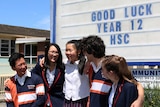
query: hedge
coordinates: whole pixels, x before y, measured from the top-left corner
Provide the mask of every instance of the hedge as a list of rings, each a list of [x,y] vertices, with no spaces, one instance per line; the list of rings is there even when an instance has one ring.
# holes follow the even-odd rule
[[[153,89],[149,88],[145,88],[144,96],[145,94],[144,98],[145,96],[144,107],[160,107],[160,89],[158,88],[151,88]]]

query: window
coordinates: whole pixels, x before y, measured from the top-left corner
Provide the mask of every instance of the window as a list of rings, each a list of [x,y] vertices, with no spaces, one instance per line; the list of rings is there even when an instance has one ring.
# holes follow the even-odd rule
[[[33,65],[37,63],[37,44],[25,44],[25,49],[24,47],[25,51],[24,49],[25,57],[25,59],[27,63],[29,68],[33,68],[31,67],[35,66]]]
[[[3,56],[8,56],[14,52],[15,52],[15,40],[8,40],[0,39],[0,55]]]
[[[11,40],[11,54],[15,52],[15,40]]]

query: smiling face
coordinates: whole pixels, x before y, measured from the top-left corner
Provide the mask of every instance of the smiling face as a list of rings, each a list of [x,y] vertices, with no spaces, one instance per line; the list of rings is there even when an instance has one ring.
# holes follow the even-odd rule
[[[51,45],[48,51],[48,58],[51,64],[52,63],[56,63],[57,60],[59,56],[59,53],[56,47],[52,45]]]
[[[11,68],[16,71],[18,76],[22,77],[26,72],[27,68],[27,65],[24,58],[21,58],[15,61],[15,66]]]
[[[76,48],[74,44],[73,43],[69,43],[67,44],[66,45],[66,49],[65,53],[69,61],[73,63],[77,60],[78,60],[78,55],[79,53]]]

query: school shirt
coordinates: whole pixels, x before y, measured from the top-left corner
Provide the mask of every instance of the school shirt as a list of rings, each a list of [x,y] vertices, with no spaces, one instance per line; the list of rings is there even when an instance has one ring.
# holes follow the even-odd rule
[[[102,77],[102,65],[101,67],[102,62],[99,62],[98,66],[97,68],[95,64],[91,62],[92,71],[88,71],[91,72],[93,72],[92,77],[90,92],[90,107],[106,107],[108,99],[109,92],[111,88],[112,84],[112,82],[111,81],[106,79]]]
[[[67,60],[64,60],[65,66],[65,80],[64,84],[63,91],[65,94],[65,99],[74,101],[79,100],[83,98],[85,98],[89,96],[89,88],[90,90],[89,84],[89,80],[87,75],[85,74],[83,74],[81,75],[78,70],[78,66],[79,60],[77,61],[73,64],[69,63],[71,62]]]
[[[112,107],[113,103],[113,99],[116,91],[117,85],[116,83],[113,83],[112,86],[109,96],[108,101],[109,107]]]
[[[7,107],[41,107],[44,102],[44,92],[45,94],[44,85],[42,80],[39,76],[28,71],[26,71],[26,74],[21,77],[20,77],[17,75],[14,76],[10,78],[11,79],[7,81],[7,86],[5,88],[5,99]]]
[[[55,70],[57,69],[53,69],[51,72],[48,68],[46,71],[46,77],[50,88],[54,80],[55,76]]]
[[[114,84],[112,86],[114,87],[112,87],[110,95],[108,100],[109,104],[109,107],[130,107],[133,102],[138,98],[138,93],[137,86],[134,84],[123,79],[120,79],[117,85],[117,86],[113,86]],[[114,90],[116,91],[113,91]]]
[[[44,103],[45,107],[46,107],[46,105],[50,105],[50,107],[63,107],[64,97],[63,89],[64,79],[64,71],[56,67],[57,68],[50,72],[48,69],[46,69],[41,68],[41,67],[38,62],[35,67],[32,70],[32,72],[37,74],[41,76],[44,82],[45,88],[45,104]]]

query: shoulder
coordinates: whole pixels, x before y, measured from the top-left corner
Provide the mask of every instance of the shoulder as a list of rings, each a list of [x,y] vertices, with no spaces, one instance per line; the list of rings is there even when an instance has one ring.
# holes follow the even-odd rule
[[[63,63],[66,64],[68,63],[68,59],[63,59]]]
[[[15,76],[13,76],[11,77],[6,79],[4,82],[5,87],[7,87],[11,89],[13,89],[13,86],[15,89],[15,83],[16,85],[15,80]]]
[[[37,80],[41,80],[42,79],[40,75],[39,77],[39,75],[32,72],[31,73],[31,79],[35,80],[39,79]]]
[[[31,73],[31,77],[41,78],[39,75],[32,72]]]
[[[31,72],[38,74],[41,72],[42,72],[42,68],[38,62],[32,70],[31,68]]]
[[[137,99],[138,94],[138,90],[136,85],[130,82],[126,81],[124,84],[124,86],[122,90],[124,95],[129,99],[126,100],[130,100],[133,99],[133,101],[136,97]]]
[[[137,90],[137,86],[134,84],[130,82],[126,81],[125,81],[124,85],[124,89],[127,90]]]
[[[32,72],[31,73],[31,77],[40,77],[38,75]]]

